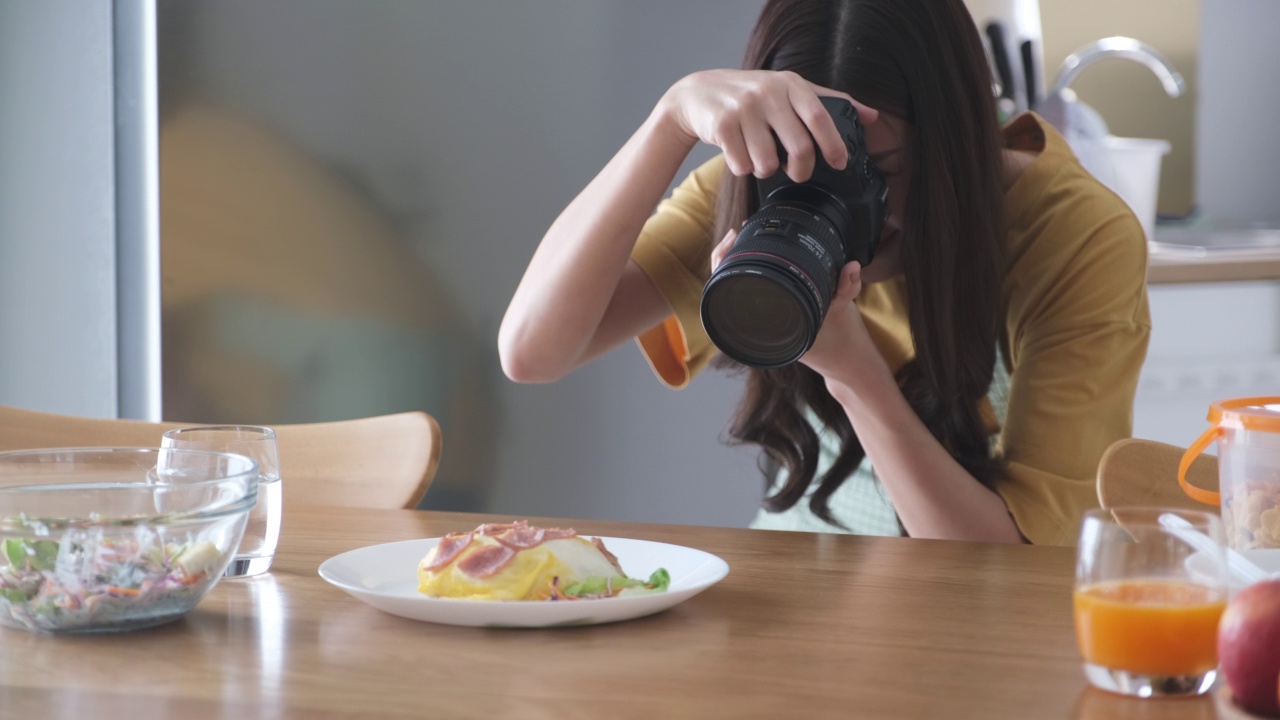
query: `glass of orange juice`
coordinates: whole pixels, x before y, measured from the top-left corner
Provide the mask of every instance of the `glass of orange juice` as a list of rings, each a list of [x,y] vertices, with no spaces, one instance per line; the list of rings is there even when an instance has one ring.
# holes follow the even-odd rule
[[[1078,551],[1074,606],[1077,639],[1089,682],[1103,690],[1144,697],[1202,694],[1211,688],[1217,675],[1217,626],[1229,596],[1221,520],[1213,513],[1163,508],[1125,508],[1089,511],[1083,521]],[[1190,524],[1181,529],[1168,527],[1158,519],[1165,514],[1173,514]],[[1189,533],[1198,532],[1210,539],[1196,541]]]

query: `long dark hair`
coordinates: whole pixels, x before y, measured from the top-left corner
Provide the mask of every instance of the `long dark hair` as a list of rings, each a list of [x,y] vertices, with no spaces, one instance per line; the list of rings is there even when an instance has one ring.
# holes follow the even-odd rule
[[[848,93],[860,101],[905,120],[911,184],[899,244],[908,297],[908,318],[916,357],[897,371],[897,380],[908,402],[936,438],[965,469],[985,484],[996,470],[978,405],[993,382],[1000,296],[998,236],[1004,229],[1001,148],[989,66],[975,25],[962,0],[771,0],[764,8],[749,42],[743,68],[793,71],[813,83]],[[842,525],[831,515],[828,500],[844,480],[856,470],[865,453],[843,409],[830,395],[821,376],[799,363],[779,369],[749,370],[745,396],[729,433],[735,442],[760,444],[771,465],[788,470],[787,481],[765,497],[764,506],[775,513],[792,507],[803,498],[816,476],[820,440],[805,416],[806,407],[841,441],[840,454],[809,499],[811,512],[833,525]],[[758,208],[749,181],[724,173],[713,239],[722,237]]]

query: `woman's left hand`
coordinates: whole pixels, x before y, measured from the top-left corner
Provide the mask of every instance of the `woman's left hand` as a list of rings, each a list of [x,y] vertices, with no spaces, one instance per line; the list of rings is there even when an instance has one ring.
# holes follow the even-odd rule
[[[860,311],[854,301],[862,291],[861,266],[856,261],[846,264],[841,270],[837,290],[830,304],[826,317],[813,345],[800,361],[826,378],[830,390],[833,382],[853,388],[866,373],[884,362],[867,329]]]
[[[712,273],[717,269],[733,245],[739,232],[731,229],[713,249],[710,258],[710,265]]]

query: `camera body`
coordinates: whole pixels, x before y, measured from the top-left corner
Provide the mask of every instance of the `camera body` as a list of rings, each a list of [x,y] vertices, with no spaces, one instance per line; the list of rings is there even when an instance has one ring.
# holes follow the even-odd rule
[[[887,215],[887,185],[866,151],[865,133],[852,104],[839,98],[821,97],[844,141],[849,158],[844,170],[833,169],[818,152],[812,176],[804,183],[793,182],[784,172],[786,153],[779,142],[780,169],[772,176],[755,182],[760,209],[747,220],[729,252],[704,287],[700,308],[703,325],[714,344],[730,358],[752,367],[781,367],[796,361],[812,346],[836,290],[842,266],[855,260],[865,267],[872,261]]]

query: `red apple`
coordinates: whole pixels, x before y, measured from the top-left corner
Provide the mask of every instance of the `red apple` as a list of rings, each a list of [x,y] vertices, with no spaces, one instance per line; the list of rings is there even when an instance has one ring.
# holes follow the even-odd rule
[[[1269,580],[1247,587],[1230,601],[1220,621],[1218,635],[1218,650],[1221,669],[1235,701],[1240,707],[1252,713],[1280,718],[1280,580]]]

